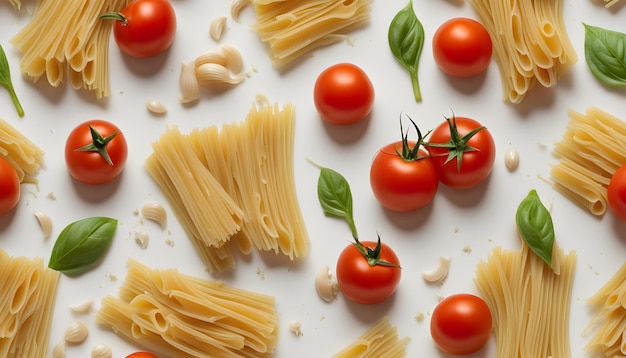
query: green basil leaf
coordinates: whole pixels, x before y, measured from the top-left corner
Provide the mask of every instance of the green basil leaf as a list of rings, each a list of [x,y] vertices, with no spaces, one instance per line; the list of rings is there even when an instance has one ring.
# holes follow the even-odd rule
[[[15,92],[11,79],[10,74],[10,69],[7,58],[2,46],[0,46],[0,85],[8,90],[14,105],[20,117],[24,116],[24,111]]]
[[[555,236],[552,219],[550,213],[542,203],[536,191],[532,189],[524,200],[523,199],[518,208],[516,214],[516,223],[521,236],[535,254],[542,258],[551,267],[552,252],[554,245]]]
[[[110,245],[116,230],[118,221],[115,219],[104,217],[90,217],[72,223],[65,227],[57,239],[54,245],[48,267],[68,275],[73,276],[78,275],[86,271],[94,265],[102,256]]]
[[[357,232],[353,218],[353,207],[352,196],[349,184],[345,178],[340,173],[328,168],[321,168],[318,183],[318,198],[325,214],[342,218],[346,220],[350,227],[354,238],[358,238]]]
[[[419,62],[423,47],[425,38],[423,26],[416,16],[414,12],[411,0],[408,5],[396,14],[389,27],[388,34],[388,40],[391,51],[396,59],[410,72],[415,101],[420,102],[422,98],[418,80],[418,74]]]
[[[626,34],[589,25],[583,23],[585,30],[585,40],[584,45],[586,62],[592,74],[602,83],[608,86],[626,86]]]

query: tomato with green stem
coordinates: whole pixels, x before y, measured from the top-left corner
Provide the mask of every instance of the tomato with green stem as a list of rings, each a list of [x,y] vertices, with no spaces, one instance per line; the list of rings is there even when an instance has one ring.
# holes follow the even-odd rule
[[[453,18],[443,23],[435,32],[432,42],[434,59],[440,69],[444,72],[452,76],[459,77],[473,77],[485,71],[490,64],[493,52],[491,39],[489,34],[483,25],[477,21],[469,18]]]
[[[116,125],[110,122],[98,119],[85,122],[75,127],[66,140],[65,151],[66,165],[71,176],[81,182],[94,185],[103,184],[111,181],[120,175],[124,168],[127,160],[128,152],[127,142],[123,133]]]
[[[455,355],[465,355],[474,353],[481,349],[486,343],[491,335],[492,325],[492,316],[489,307],[483,299],[477,296],[470,294],[463,293],[451,295],[447,297],[438,304],[432,314],[430,325],[431,335],[438,348],[447,353]]]
[[[121,51],[130,56],[141,58],[153,56],[162,52],[169,48],[175,37],[177,24],[175,11],[169,0],[133,0],[120,12],[112,12],[103,14],[100,18],[115,20],[113,31],[116,42]]]
[[[610,208],[616,217],[623,221],[626,221],[626,164],[624,164],[613,174],[609,183],[607,191],[607,200]]]
[[[467,189],[477,186],[488,178],[492,171],[496,153],[495,142],[489,130],[477,121],[469,117],[454,117],[448,118],[431,132],[429,141],[424,144],[428,151],[435,166],[440,181],[447,186],[457,189]]]
[[[402,127],[402,121],[400,121],[400,128],[402,137],[401,141],[386,145],[375,154],[370,170],[370,185],[375,196],[381,205],[390,210],[400,212],[407,212],[421,208],[429,204],[433,199],[438,189],[439,181],[435,166],[422,146],[424,139],[418,127],[413,120],[409,118],[418,135],[417,142],[408,140],[408,133],[404,133]]]
[[[0,156],[0,215],[10,212],[16,206],[20,199],[21,191],[19,176],[16,169],[4,157]]]

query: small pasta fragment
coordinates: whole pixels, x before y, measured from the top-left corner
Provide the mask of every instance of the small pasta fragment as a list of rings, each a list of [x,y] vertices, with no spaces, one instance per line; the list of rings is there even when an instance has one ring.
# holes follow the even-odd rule
[[[211,22],[209,31],[210,35],[215,41],[219,41],[221,38],[226,24],[227,18],[222,16],[215,19]]]
[[[135,241],[142,249],[146,249],[148,245],[149,241],[149,237],[147,232],[143,231],[137,231],[134,233]]]
[[[21,0],[9,0],[9,1],[15,9],[19,10],[21,7]]]
[[[41,227],[44,238],[48,238],[50,235],[52,231],[52,221],[50,217],[50,216],[45,213],[40,211],[35,211],[34,215],[38,221]]]
[[[230,11],[232,19],[236,22],[239,23],[239,16],[242,10],[246,7],[251,4],[251,0],[233,0],[230,7]]]
[[[167,225],[167,214],[163,206],[159,204],[154,203],[144,204],[141,209],[141,213],[143,217],[147,219],[155,222],[164,230]]]
[[[447,258],[440,255],[439,260],[439,266],[435,269],[431,271],[427,272],[423,272],[422,276],[425,281],[429,283],[442,283],[446,278],[449,272],[451,258]]]

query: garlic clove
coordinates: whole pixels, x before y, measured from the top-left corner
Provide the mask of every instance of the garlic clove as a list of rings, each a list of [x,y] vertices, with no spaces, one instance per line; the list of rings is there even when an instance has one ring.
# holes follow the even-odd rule
[[[337,282],[332,279],[332,276],[329,272],[329,266],[326,265],[319,271],[316,277],[315,284],[316,290],[318,294],[324,301],[329,302],[335,300],[337,296],[339,291],[339,287]]]

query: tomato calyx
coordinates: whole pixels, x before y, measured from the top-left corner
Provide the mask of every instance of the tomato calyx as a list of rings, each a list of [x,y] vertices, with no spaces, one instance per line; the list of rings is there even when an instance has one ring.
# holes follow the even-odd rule
[[[95,129],[88,123],[88,124],[92,138],[92,142],[82,147],[75,149],[75,151],[94,151],[98,152],[101,156],[110,166],[114,166],[112,161],[106,148],[108,143],[116,137],[119,132],[120,131],[116,131],[110,135],[106,137],[104,137]]]
[[[400,267],[399,265],[382,259],[380,258],[382,250],[382,245],[380,235],[377,235],[377,243],[374,249],[362,244],[358,239],[359,238],[354,237],[355,242],[353,244],[356,249],[361,253],[366,260],[369,266],[375,266],[377,265],[393,267]]]
[[[457,160],[457,171],[460,172],[462,163],[463,154],[466,152],[477,151],[478,149],[467,144],[470,139],[476,134],[485,128],[485,126],[480,126],[472,130],[463,136],[461,137],[457,128],[455,116],[453,114],[452,118],[446,117],[445,118],[448,124],[450,133],[450,140],[444,143],[425,142],[424,146],[447,148],[448,150],[448,156],[444,163],[444,165],[456,158]]]
[[[104,20],[112,20],[119,21],[121,22],[123,26],[128,26],[128,20],[126,16],[119,12],[107,12],[100,16],[99,19]]]
[[[405,133],[402,126],[402,118],[400,118],[400,122],[401,140],[402,146],[401,151],[396,148],[396,154],[404,160],[408,162],[415,161],[426,157],[419,155],[419,148],[425,143],[424,141],[425,137],[429,135],[431,131],[428,131],[424,137],[419,128],[412,118],[407,115],[408,120],[409,119],[416,131],[418,136],[418,140],[417,140],[412,147],[408,139],[409,129]]]

